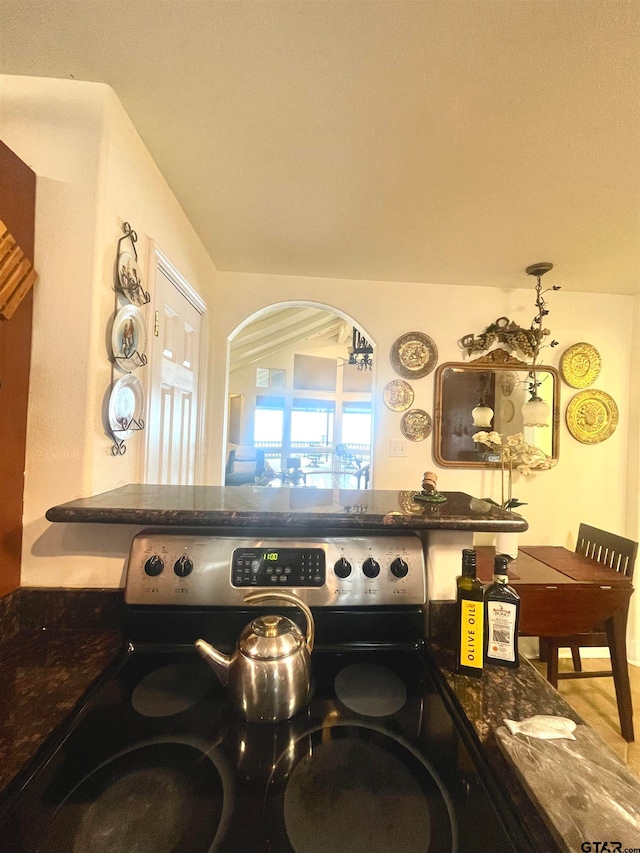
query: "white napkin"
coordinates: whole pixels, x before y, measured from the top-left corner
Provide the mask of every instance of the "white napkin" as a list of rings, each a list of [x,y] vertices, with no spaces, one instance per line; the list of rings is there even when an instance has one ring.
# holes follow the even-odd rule
[[[537,715],[520,721],[504,719],[504,722],[511,734],[521,734],[540,739],[558,739],[562,738],[574,740],[576,739],[572,733],[576,727],[576,723],[569,719],[564,717],[548,715]]]

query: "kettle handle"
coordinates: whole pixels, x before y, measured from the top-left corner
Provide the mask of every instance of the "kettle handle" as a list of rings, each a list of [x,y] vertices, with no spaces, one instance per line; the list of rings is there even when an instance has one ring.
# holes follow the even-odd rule
[[[315,626],[313,616],[308,606],[299,597],[294,594],[283,591],[277,593],[269,591],[267,592],[253,592],[245,596],[244,601],[249,604],[257,604],[269,600],[283,600],[297,607],[304,613],[306,620],[306,644],[310,654],[313,649],[315,637]]]

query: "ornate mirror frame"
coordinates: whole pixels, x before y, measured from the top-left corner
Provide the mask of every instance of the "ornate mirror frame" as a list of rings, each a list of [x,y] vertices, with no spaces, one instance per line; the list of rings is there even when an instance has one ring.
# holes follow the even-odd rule
[[[443,425],[448,419],[443,408],[449,403],[445,398],[445,381],[450,370],[472,376],[483,373],[531,373],[532,365],[515,358],[502,349],[496,349],[481,357],[468,362],[447,362],[438,367],[435,374],[435,399],[433,455],[437,464],[442,467],[486,469],[500,468],[499,460],[493,461],[486,459],[451,459],[443,445]],[[552,407],[549,428],[551,432],[551,452],[546,451],[554,460],[559,458],[560,410],[560,376],[556,368],[544,365],[536,365],[536,374],[548,374],[553,377],[553,392],[546,396]],[[471,410],[478,402],[477,397],[465,400],[464,411],[469,413],[468,423],[469,431],[465,425],[460,434],[461,440],[481,428],[473,425]],[[525,433],[525,440],[533,444],[537,442]],[[521,377],[520,382],[523,388],[527,382],[527,377]],[[496,428],[493,425],[485,428],[488,432]],[[521,428],[507,433],[521,431]],[[498,432],[506,433],[505,429]]]

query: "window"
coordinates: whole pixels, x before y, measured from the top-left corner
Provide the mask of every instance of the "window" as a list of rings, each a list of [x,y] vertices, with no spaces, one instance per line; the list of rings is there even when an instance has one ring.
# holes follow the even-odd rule
[[[371,437],[371,407],[369,402],[351,402],[343,404],[342,425],[342,443],[350,445],[370,445]]]
[[[266,444],[272,446],[281,446],[283,437],[284,407],[284,397],[257,396],[254,424],[254,443],[257,448]]]
[[[283,369],[257,368],[256,373],[256,387],[267,388],[271,387],[278,388],[284,388],[286,371]]]
[[[335,402],[327,400],[327,401],[297,398],[293,400],[293,405],[291,417],[291,446],[310,445],[330,446],[333,441],[333,431]]]

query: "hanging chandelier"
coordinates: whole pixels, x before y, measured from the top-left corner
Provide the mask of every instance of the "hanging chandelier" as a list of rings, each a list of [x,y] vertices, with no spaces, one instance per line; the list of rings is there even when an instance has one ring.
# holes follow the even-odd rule
[[[551,409],[550,405],[540,397],[538,390],[541,383],[537,378],[536,365],[542,342],[550,333],[548,329],[543,328],[543,320],[549,313],[543,294],[547,292],[542,290],[541,277],[553,268],[553,263],[543,262],[526,267],[526,274],[536,276],[537,280],[536,289],[536,303],[537,313],[531,325],[531,330],[535,339],[533,349],[533,361],[528,384],[529,398],[522,407],[523,425],[529,427],[542,427],[548,425]],[[552,348],[557,345],[557,341],[553,340],[550,344]],[[559,286],[555,285],[548,290],[559,290]]]
[[[479,391],[479,403],[471,410],[473,427],[491,428],[494,413],[493,409],[487,404],[486,399],[490,393],[491,374],[487,372],[482,376],[483,384]]]
[[[348,349],[349,358],[348,363],[357,367],[358,370],[363,370],[372,369],[373,361],[372,362],[373,347],[354,325],[352,337],[352,344]]]

